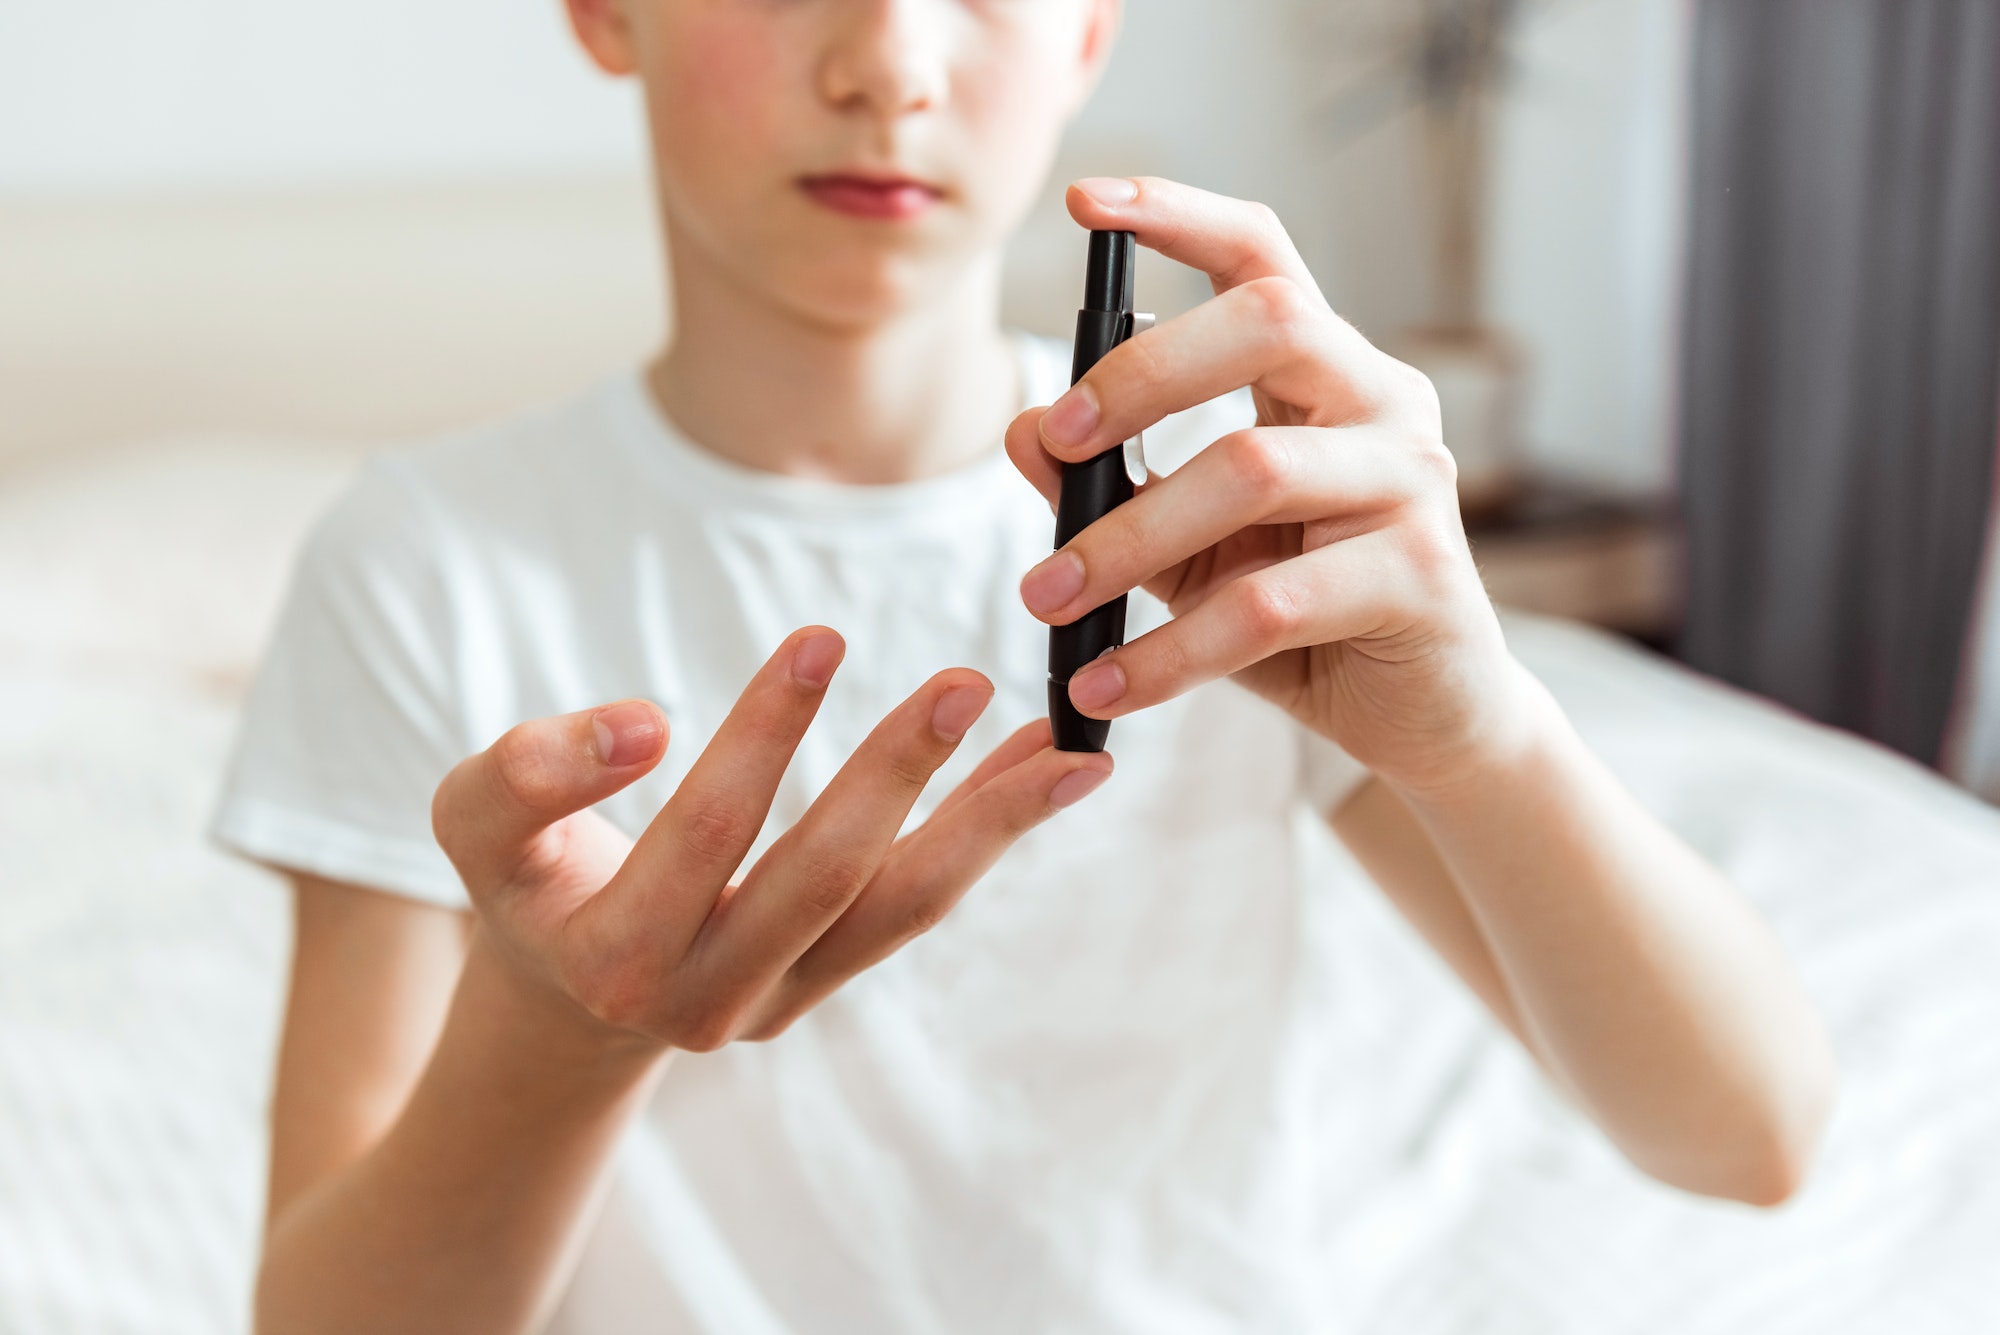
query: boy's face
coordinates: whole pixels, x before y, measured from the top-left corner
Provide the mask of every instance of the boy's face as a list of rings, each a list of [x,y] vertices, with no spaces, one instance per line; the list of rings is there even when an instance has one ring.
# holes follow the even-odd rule
[[[1117,16],[1117,0],[567,0],[573,24],[592,57],[610,73],[635,73],[644,81],[661,200],[680,264],[712,265],[733,283],[821,323],[852,328],[886,318],[932,294],[954,290],[968,262],[998,246],[1031,204],[1050,165],[1063,127],[1087,95],[1104,60]]]

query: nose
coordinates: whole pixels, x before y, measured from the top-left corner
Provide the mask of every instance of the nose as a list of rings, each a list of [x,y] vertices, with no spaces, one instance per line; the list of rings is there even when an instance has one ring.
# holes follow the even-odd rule
[[[843,109],[866,110],[881,116],[900,116],[934,109],[945,101],[949,86],[947,49],[950,6],[937,0],[841,0],[843,12],[822,61],[820,76],[822,94],[830,104]]]

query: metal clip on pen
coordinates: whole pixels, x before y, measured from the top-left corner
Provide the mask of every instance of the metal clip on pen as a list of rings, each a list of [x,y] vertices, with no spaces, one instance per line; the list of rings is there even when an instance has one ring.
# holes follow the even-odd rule
[[[1152,322],[1152,316],[1133,313],[1136,235],[1122,231],[1090,232],[1085,299],[1077,319],[1071,383],[1076,383],[1106,354]],[[1055,748],[1066,751],[1093,752],[1103,751],[1111,723],[1082,715],[1068,699],[1070,677],[1108,650],[1123,644],[1128,599],[1122,595],[1067,625],[1050,628],[1048,699]],[[1136,485],[1146,480],[1142,439],[1136,439],[1082,462],[1063,465],[1054,547],[1060,549],[1086,527],[1132,497]]]

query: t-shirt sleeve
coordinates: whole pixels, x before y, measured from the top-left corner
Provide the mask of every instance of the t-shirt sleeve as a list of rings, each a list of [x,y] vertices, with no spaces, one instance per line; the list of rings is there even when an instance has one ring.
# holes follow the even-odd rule
[[[462,885],[431,834],[430,803],[438,782],[467,751],[451,688],[450,620],[436,526],[427,526],[418,500],[386,462],[376,462],[318,524],[302,549],[285,607],[250,694],[210,832],[222,845],[260,862],[453,907],[467,904]]]
[[[1301,799],[1322,817],[1331,817],[1371,776],[1371,772],[1335,743],[1316,732],[1301,726],[1300,781]]]

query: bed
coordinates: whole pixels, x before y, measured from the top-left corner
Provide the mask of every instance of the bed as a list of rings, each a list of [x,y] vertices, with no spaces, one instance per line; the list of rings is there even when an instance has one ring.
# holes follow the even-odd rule
[[[2000,812],[1881,749],[1802,721],[1597,632],[1562,622],[1510,615],[1509,640],[1641,798],[1739,881],[1773,921],[1834,1028],[1845,1077],[1824,1158],[1801,1196],[1775,1213],[1699,1201],[1642,1180],[1534,1075],[1350,868],[1335,902],[1343,1024],[1326,1049],[1358,1091],[1324,1172],[1324,1288],[1339,1329],[1361,1332],[1965,1332],[2000,1328]],[[199,834],[242,690],[301,530],[355,465],[354,439],[491,408],[523,390],[503,357],[491,373],[428,381],[394,421],[353,422],[325,392],[263,396],[255,423],[139,400],[64,416],[61,395],[15,380],[11,424],[0,481],[0,1332],[207,1332],[243,1330],[258,1219],[265,1103],[287,943],[285,895],[269,877],[209,849]],[[596,345],[577,351],[573,310],[535,335],[608,363],[650,332],[623,285],[605,282]],[[579,236],[623,235],[588,210],[486,253],[497,272],[446,275],[474,287]],[[379,349],[394,320],[350,317],[353,348]],[[16,303],[0,349],[34,341]],[[436,347],[458,346],[450,328],[425,327]],[[352,368],[400,366],[356,354]]]

